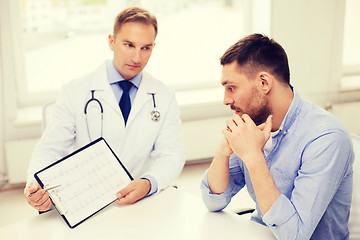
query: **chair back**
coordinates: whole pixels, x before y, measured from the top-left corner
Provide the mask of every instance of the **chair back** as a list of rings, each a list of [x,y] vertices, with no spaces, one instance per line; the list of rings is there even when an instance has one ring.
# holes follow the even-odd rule
[[[355,157],[353,167],[353,191],[352,202],[350,212],[350,217],[348,227],[349,227],[350,237],[351,240],[360,240],[360,136],[353,134],[351,134],[351,135]]]

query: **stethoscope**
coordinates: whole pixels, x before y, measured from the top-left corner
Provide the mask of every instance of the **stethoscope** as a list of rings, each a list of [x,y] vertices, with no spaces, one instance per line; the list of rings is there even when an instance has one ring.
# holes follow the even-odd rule
[[[103,107],[100,101],[96,98],[94,96],[96,90],[91,90],[91,97],[85,104],[84,111],[87,129],[88,135],[91,142],[91,140],[89,126],[88,122],[87,111],[88,105],[93,101],[94,101],[98,104],[100,108],[101,118],[101,138],[103,135]],[[153,121],[158,121],[160,118],[160,112],[157,110],[155,100],[155,93],[151,93],[149,92],[148,94],[152,95],[153,105],[154,109],[150,112],[150,116]]]
[[[101,138],[103,135],[103,107],[100,101],[94,97],[95,90],[91,90],[91,97],[86,103],[84,109],[85,118],[86,122],[87,130],[90,142],[92,141],[91,138],[89,127],[88,120],[87,109],[90,102],[94,101],[98,104],[100,108],[101,118]]]
[[[153,105],[154,109],[150,112],[150,116],[153,121],[158,121],[160,118],[160,112],[157,110],[155,100],[155,93],[147,93],[152,95]]]

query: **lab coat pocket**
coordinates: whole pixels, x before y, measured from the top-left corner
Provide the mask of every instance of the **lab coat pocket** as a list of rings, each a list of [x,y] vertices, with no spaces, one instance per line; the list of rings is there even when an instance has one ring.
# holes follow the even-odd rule
[[[158,134],[159,134],[160,122],[157,122],[150,119],[150,116],[146,116],[149,118],[141,120],[141,124],[139,124],[135,127],[133,127],[131,132],[131,134],[129,130],[127,133],[132,135],[131,139],[134,139],[136,143],[135,145],[139,147],[140,152],[145,154],[146,156],[152,150]]]

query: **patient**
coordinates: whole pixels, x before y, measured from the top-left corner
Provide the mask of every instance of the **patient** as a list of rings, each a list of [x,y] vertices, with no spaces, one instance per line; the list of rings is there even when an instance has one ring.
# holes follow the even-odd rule
[[[201,183],[203,201],[210,211],[220,211],[228,205],[234,195],[246,185],[250,195],[256,203],[256,210],[253,214],[252,219],[268,226],[277,239],[349,239],[348,223],[352,196],[353,165],[354,157],[350,136],[340,122],[328,112],[302,99],[291,83],[287,56],[283,48],[276,42],[261,34],[252,34],[238,41],[227,50],[221,58],[222,72],[221,82],[225,89],[224,103],[234,111],[234,115],[225,122],[226,126],[222,131],[223,137],[212,162]]]

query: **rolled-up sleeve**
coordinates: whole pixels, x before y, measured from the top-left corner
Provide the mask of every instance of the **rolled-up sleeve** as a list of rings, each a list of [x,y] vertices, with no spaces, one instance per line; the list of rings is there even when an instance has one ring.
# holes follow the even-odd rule
[[[275,236],[279,239],[296,239],[295,236],[296,236],[299,222],[297,218],[295,208],[289,200],[285,195],[281,194],[277,200],[263,217],[262,219],[265,224],[272,230]],[[281,229],[287,226],[291,226],[291,229]]]
[[[227,188],[223,193],[219,194],[213,194],[210,189],[207,182],[207,170],[203,177],[200,187],[202,192],[202,198],[206,206],[209,210],[210,211],[220,211],[223,209],[230,203],[232,195],[232,190],[234,187],[231,180]]]
[[[224,192],[220,194],[213,194],[210,189],[208,185],[207,176],[208,170],[204,174],[200,186],[202,194],[202,198],[204,203],[209,210],[210,211],[220,211],[226,207],[230,202],[232,197],[240,191],[244,187],[245,183],[244,176],[241,169],[239,165],[239,159],[234,153],[230,158],[229,163],[230,169],[230,173],[229,184]]]

